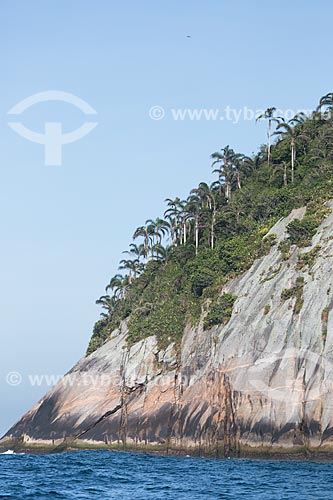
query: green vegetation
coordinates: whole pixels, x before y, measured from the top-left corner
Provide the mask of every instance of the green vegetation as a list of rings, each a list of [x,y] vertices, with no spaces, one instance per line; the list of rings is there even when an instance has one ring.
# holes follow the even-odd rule
[[[296,297],[296,299],[293,312],[298,315],[302,308],[304,302],[303,295],[303,291],[305,283],[305,281],[303,277],[299,277],[296,279],[296,283],[293,287],[286,289],[284,289],[281,295],[281,300],[284,301],[288,300],[294,297]]]
[[[227,324],[231,317],[233,310],[233,306],[235,301],[237,297],[229,293],[225,293],[213,300],[204,321],[204,328],[207,329],[215,325]]]
[[[92,336],[90,340],[89,347],[89,353],[94,351],[98,348],[102,346],[104,341],[108,338],[110,334],[109,321],[105,318],[103,318],[95,323]]]
[[[291,244],[295,244],[299,246],[307,246],[311,245],[311,240],[316,231],[317,226],[313,220],[304,217],[303,220],[296,219],[289,224],[287,228],[290,236],[290,240]]]
[[[287,289],[284,289],[281,295],[281,298],[283,301],[288,300],[293,297],[297,296],[298,293],[303,290],[304,284],[304,278],[299,276],[296,280],[296,284],[292,287]]]
[[[282,263],[280,263],[278,267],[276,269],[272,269],[271,266],[268,270],[268,275],[265,277],[267,278],[262,279],[261,282],[262,283],[272,280],[281,270],[282,268]]]
[[[321,315],[322,325],[322,338],[324,343],[326,342],[327,334],[328,317],[329,311],[327,307],[325,308],[324,308]]]
[[[298,256],[298,260],[296,268],[298,270],[303,270],[307,267],[310,272],[315,262],[321,248],[318,244],[316,247],[314,247],[311,251],[301,254]]]
[[[128,319],[128,340],[129,344],[155,333],[161,346],[173,342],[179,344],[186,323],[196,324],[206,304],[210,304],[205,323],[207,327],[227,320],[230,308],[226,314],[219,296],[224,284],[231,278],[248,269],[257,258],[267,253],[276,242],[275,235],[266,235],[277,220],[288,215],[292,209],[307,205],[307,213],[301,221],[295,220],[288,225],[289,238],[278,246],[285,261],[290,257],[290,245],[307,246],[327,211],[324,202],[332,197],[333,165],[333,92],[321,99],[318,107],[309,118],[299,114],[287,123],[275,116],[275,108],[268,108],[260,118],[266,118],[268,125],[268,144],[251,157],[236,152],[228,145],[211,155],[214,180],[210,185],[203,181],[192,190],[185,201],[178,198],[166,200],[166,209],[162,218],[149,219],[133,232],[134,241],[126,252],[119,269],[125,273],[113,276],[106,288],[106,294],[97,299],[103,310],[101,319],[96,323],[87,353],[92,352],[103,343],[124,319]],[[295,312],[301,309],[302,293],[297,298]]]
[[[302,220],[296,219],[291,222],[287,227],[289,235],[288,241],[289,239],[290,244],[294,244],[300,247],[310,246],[312,241],[311,241],[318,227],[326,216],[330,213],[330,208],[323,206],[321,202],[316,200],[313,200],[308,204],[306,213]]]
[[[280,250],[282,257],[283,260],[287,260],[289,259],[291,254],[290,255],[291,244],[289,239],[287,239],[280,242],[278,248]]]

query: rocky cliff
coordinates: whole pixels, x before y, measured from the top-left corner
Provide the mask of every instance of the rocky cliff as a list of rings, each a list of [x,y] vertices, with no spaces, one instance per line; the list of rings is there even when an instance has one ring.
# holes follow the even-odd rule
[[[229,292],[237,297],[230,322],[205,331],[203,327],[204,316],[195,329],[189,326],[185,329],[180,352],[171,343],[166,350],[160,350],[154,335],[127,348],[125,321],[104,345],[87,357],[80,360],[68,374],[6,434],[6,438],[13,437],[32,441],[41,440],[58,443],[64,439],[100,442],[125,445],[130,447],[145,446],[168,448],[219,450],[227,456],[247,447],[259,449],[333,449],[333,297],[333,214],[329,215],[321,225],[308,248],[291,247],[290,254],[284,256],[278,244],[286,238],[286,227],[291,220],[302,217],[307,209],[297,209],[271,229],[270,233],[276,235],[276,241],[268,255],[258,259],[248,271],[228,282],[220,293]]]

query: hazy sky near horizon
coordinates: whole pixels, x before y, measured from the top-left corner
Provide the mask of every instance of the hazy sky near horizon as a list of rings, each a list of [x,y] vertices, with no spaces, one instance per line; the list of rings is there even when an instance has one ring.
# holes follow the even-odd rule
[[[85,0],[3,0],[0,7],[1,95],[1,164],[0,200],[1,208],[1,309],[0,320],[1,342],[0,384],[1,392],[0,433],[4,432],[47,391],[46,385],[31,386],[28,375],[62,375],[83,355],[99,312],[95,302],[116,270],[135,228],[146,220],[163,214],[165,197],[185,196],[201,180],[212,181],[209,154],[229,143],[236,150],[249,154],[265,141],[265,125],[241,119],[237,124],[227,120],[173,120],[171,109],[180,108],[233,109],[263,109],[271,105],[283,109],[313,109],[322,95],[332,90],[333,72],[330,55],[333,39],[330,21],[333,16],[333,3],[329,0],[281,0],[277,2],[238,0],[129,1]],[[43,146],[25,140],[8,127],[7,111],[24,98],[48,90],[69,92],[83,99],[97,111],[98,126],[82,140],[63,147],[63,165],[45,167]],[[29,128],[42,132],[45,122],[61,121],[66,132],[78,127],[88,118],[70,104],[51,102],[38,104],[27,110],[17,119]],[[166,116],[160,120],[151,119],[148,112],[152,106],[163,106]],[[6,380],[8,372],[20,372],[23,382],[11,387]]]

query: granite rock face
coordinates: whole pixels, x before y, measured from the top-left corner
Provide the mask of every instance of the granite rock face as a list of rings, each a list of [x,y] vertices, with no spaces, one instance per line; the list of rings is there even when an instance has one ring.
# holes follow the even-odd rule
[[[291,247],[291,256],[284,261],[277,244],[273,245],[269,254],[255,262],[251,269],[227,283],[221,293],[229,292],[237,296],[232,316],[228,324],[203,331],[203,318],[196,329],[186,327],[179,356],[172,344],[162,352],[153,336],[137,343],[128,349],[126,345],[126,323],[113,333],[109,341],[89,356],[80,360],[49,393],[14,425],[6,435],[31,440],[46,440],[79,439],[131,445],[160,445],[186,448],[223,449],[226,456],[246,446],[276,449],[302,447],[333,450],[333,213],[321,224],[309,248]],[[291,220],[302,217],[306,209],[298,209],[276,224],[269,233],[277,235],[277,242],[286,239],[286,227]],[[280,298],[284,290],[291,289],[300,277],[304,278],[298,297]],[[299,268],[298,255],[317,248],[311,265]]]

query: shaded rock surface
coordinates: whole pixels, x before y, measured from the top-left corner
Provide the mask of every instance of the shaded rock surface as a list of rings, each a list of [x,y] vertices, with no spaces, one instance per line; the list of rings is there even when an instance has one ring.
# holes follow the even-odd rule
[[[128,348],[126,344],[126,321],[111,336],[109,341],[89,356],[80,360],[53,389],[9,430],[5,437],[22,437],[26,440],[47,440],[80,439],[132,445],[162,445],[186,448],[223,449],[226,456],[245,446],[276,448],[306,447],[324,449],[332,447],[333,423],[333,273],[333,213],[318,228],[311,247],[300,249],[292,246],[290,258],[284,261],[276,243],[269,254],[255,262],[251,269],[227,283],[221,292],[229,292],[237,296],[232,316],[228,324],[203,331],[203,316],[196,329],[188,326],[184,333],[180,356],[172,344],[165,350],[160,350],[155,337],[149,337]],[[286,238],[286,227],[291,220],[302,217],[306,209],[298,209],[276,224],[269,232],[276,235],[278,243]],[[304,277],[300,310],[295,309],[296,297],[282,300],[281,293],[295,285],[297,277]],[[319,246],[312,268],[297,266],[299,255]]]

